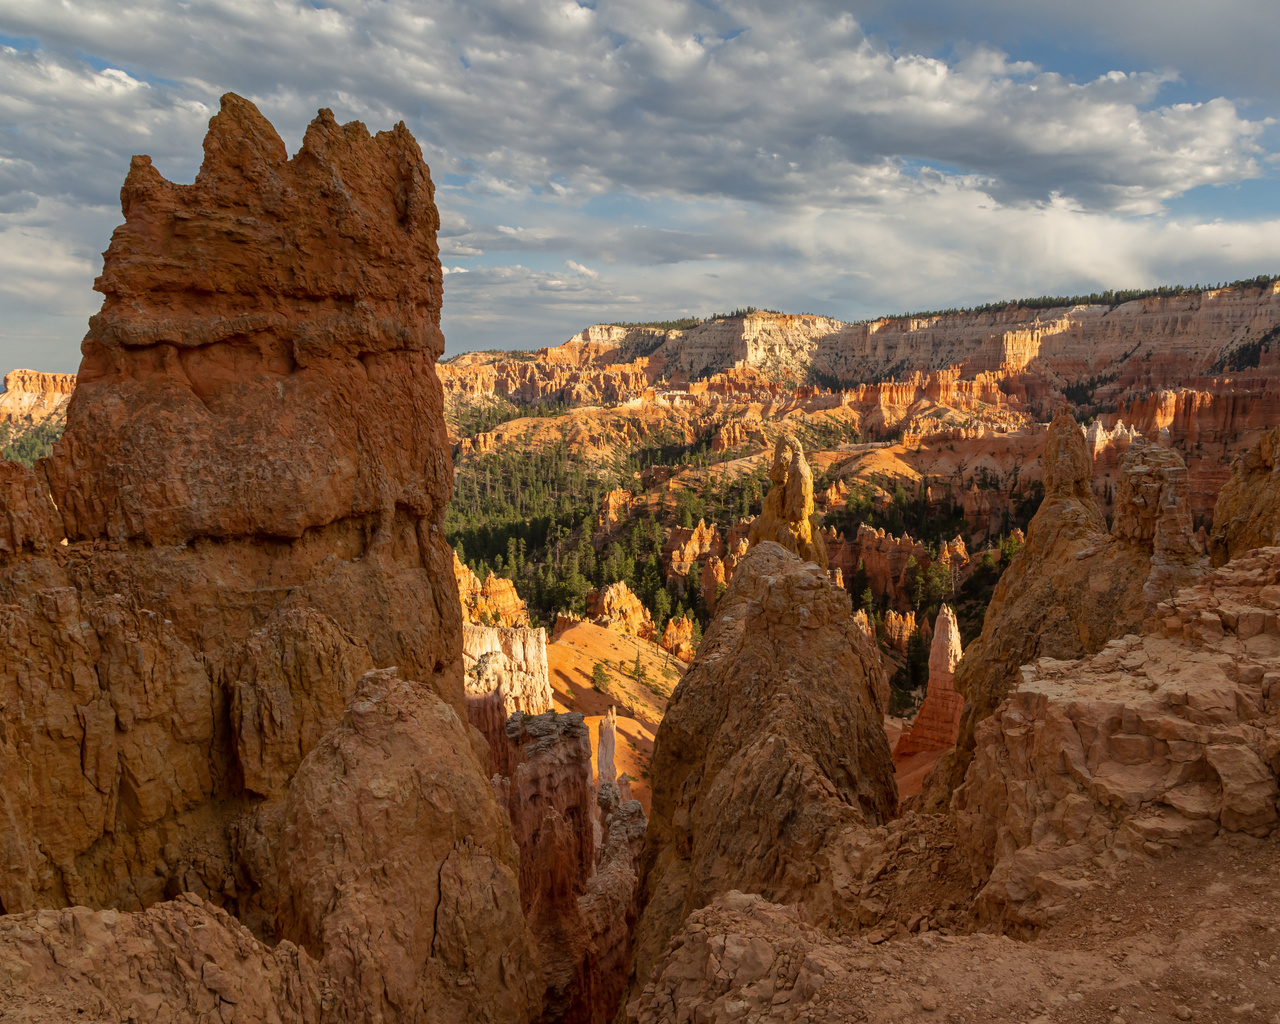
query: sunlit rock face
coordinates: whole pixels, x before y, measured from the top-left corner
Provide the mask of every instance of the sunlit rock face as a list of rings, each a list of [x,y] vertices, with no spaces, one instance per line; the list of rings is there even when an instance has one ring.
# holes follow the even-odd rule
[[[64,438],[34,472],[4,467],[0,596],[11,624],[0,639],[1,705],[12,847],[0,884],[0,900],[8,910],[78,903],[140,907],[195,884],[219,903],[236,889],[223,824],[237,801],[279,794],[301,758],[338,719],[361,671],[393,664],[464,714],[459,601],[441,526],[452,486],[438,381],[440,280],[432,183],[416,143],[403,126],[372,136],[358,123],[342,126],[322,110],[292,160],[272,127],[249,102],[229,94],[210,124],[201,171],[191,186],[168,183],[144,156],[135,158],[121,193],[125,222],[115,231],[96,287],[106,298],[89,326]],[[222,853],[186,853],[200,834]]]

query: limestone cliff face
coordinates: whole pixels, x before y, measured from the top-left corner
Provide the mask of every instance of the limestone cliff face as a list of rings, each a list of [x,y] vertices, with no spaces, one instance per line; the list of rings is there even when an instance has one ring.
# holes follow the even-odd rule
[[[1189,378],[1208,375],[1222,361],[1280,326],[1280,291],[1275,283],[1136,300],[1113,307],[1103,305],[1032,309],[1014,307],[986,312],[878,320],[854,325],[825,317],[764,313],[704,322],[685,331],[594,325],[559,347],[540,350],[535,361],[498,360],[493,368],[456,362],[445,373],[459,376],[458,390],[472,388],[533,401],[552,394],[562,401],[576,393],[593,400],[635,394],[660,377],[691,380],[744,370],[804,379],[812,369],[850,383],[881,380],[890,374],[943,372],[933,384],[933,399],[951,403],[957,396],[941,394],[949,387],[972,392],[970,397],[986,404],[1042,405],[1053,396],[1047,381],[1079,381],[1114,373],[1104,398],[1130,389],[1149,390],[1183,386]],[[888,405],[910,405],[899,396],[876,391]],[[745,439],[734,430],[729,433],[733,443]],[[1160,360],[1146,358],[1150,351],[1160,352]]]
[[[1142,633],[1115,638],[1091,657],[1068,662],[1046,658],[1022,668],[1021,681],[977,731],[977,754],[953,803],[960,842],[983,889],[979,905],[988,916],[1044,925],[1060,912],[1064,897],[1091,888],[1090,869],[1146,855],[1160,857],[1231,831],[1266,836],[1276,829],[1280,774],[1280,648],[1274,594],[1280,575],[1280,548],[1263,548],[1236,560],[1160,605]]]
[[[747,543],[753,547],[765,541],[775,542],[806,560],[814,562],[824,569],[828,568],[828,554],[820,530],[820,517],[814,506],[812,473],[805,458],[800,442],[792,436],[778,440],[770,473],[771,487],[765,498],[760,516],[751,525]]]
[[[1110,639],[1137,631],[1156,605],[1202,572],[1190,530],[1184,465],[1176,452],[1143,443],[1132,444],[1125,454],[1112,531],[1109,535],[1090,488],[1092,463],[1083,433],[1065,409],[1054,418],[1046,438],[1042,467],[1046,498],[1028,527],[1026,539],[999,581],[985,617],[982,635],[966,649],[955,673],[955,686],[965,700],[955,758],[940,760],[925,796],[942,803],[961,779],[972,755],[975,726],[992,713],[1017,680],[1020,667],[1041,657],[1072,658],[1099,651]]]
[[[892,764],[875,691],[884,669],[874,643],[855,623],[849,599],[825,574],[774,543],[762,542],[744,556],[690,669],[677,686],[659,729],[651,766],[653,785],[652,813],[642,862],[640,918],[636,933],[631,993],[639,993],[668,941],[689,913],[731,889],[759,892],[767,898],[801,903],[814,918],[827,921],[838,876],[829,845],[847,824],[878,824],[891,816],[897,803]]]
[[[40,423],[63,418],[77,378],[74,374],[45,373],[18,368],[4,375],[4,391],[0,393],[0,423]]]
[[[121,194],[125,222],[114,233],[97,286],[106,299],[89,328],[63,439],[34,472],[7,465],[0,472],[0,765],[6,852],[0,878],[0,903],[10,912],[75,903],[138,909],[190,887],[217,904],[240,904],[248,884],[228,840],[230,827],[262,800],[279,801],[300,761],[339,720],[363,670],[388,665],[433,691],[465,722],[460,607],[442,527],[452,477],[438,381],[440,277],[432,183],[415,141],[403,127],[374,135],[321,111],[292,160],[274,130],[249,102],[229,94],[210,124],[201,171],[192,185],[170,184],[142,157],[135,158]]]
[[[1280,462],[1280,427],[1263,435],[1251,449],[1242,454],[1232,467],[1231,476],[1219,495],[1213,518],[1213,531],[1210,537],[1210,553],[1214,565],[1222,565],[1252,549],[1272,545],[1280,532],[1280,474],[1276,471]]]
[[[514,765],[509,756],[511,748],[506,735],[506,722],[512,714],[540,715],[553,709],[553,700],[546,654],[546,634],[543,628],[532,629],[477,626],[467,624],[463,630],[463,649],[468,720],[483,734],[489,746],[488,774],[511,775]]]

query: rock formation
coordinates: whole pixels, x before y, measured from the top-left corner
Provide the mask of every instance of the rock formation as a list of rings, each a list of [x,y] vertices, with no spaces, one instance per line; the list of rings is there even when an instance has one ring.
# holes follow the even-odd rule
[[[668,941],[690,913],[733,888],[755,891],[770,899],[800,902],[815,920],[828,920],[838,875],[828,843],[849,825],[882,822],[897,805],[890,754],[881,722],[876,680],[885,673],[877,649],[855,622],[847,595],[835,588],[825,573],[771,542],[761,542],[743,558],[690,670],[677,687],[659,728],[650,770],[653,781],[652,813],[644,852],[631,993],[641,990]]]
[[[820,533],[820,518],[814,510],[812,474],[799,441],[788,435],[777,443],[769,476],[772,485],[765,499],[761,514],[752,524],[748,540],[752,548],[764,541],[772,541],[825,569],[828,565],[827,552]]]
[[[511,627],[529,627],[529,618],[526,604],[519,596],[513,581],[494,573],[489,573],[483,584],[470,568],[460,561],[454,552],[453,559],[453,569],[462,603],[463,614],[466,621],[477,625]]]
[[[619,488],[607,493],[603,499],[602,506],[598,519],[598,525],[606,528],[626,518],[626,515],[630,508],[632,496],[629,491]]]
[[[210,892],[217,902],[231,877],[223,821],[254,792],[274,790],[337,717],[360,667],[395,663],[464,714],[459,612],[441,523],[451,486],[440,394],[431,365],[444,345],[437,326],[441,290],[431,183],[415,142],[402,127],[371,138],[361,125],[338,126],[326,111],[310,126],[298,157],[289,160],[277,135],[251,104],[229,94],[210,126],[202,169],[193,185],[169,184],[144,157],[135,158],[121,195],[126,221],[114,234],[97,286],[107,297],[91,323],[62,441],[34,473],[6,467],[4,490],[9,553],[0,567],[0,593],[9,621],[0,641],[0,697],[12,846],[0,899],[8,910],[78,903],[138,908],[162,898],[169,880],[183,878],[196,854],[223,867]]]
[[[926,696],[909,731],[904,732],[895,745],[893,755],[896,763],[922,751],[943,750],[956,744],[964,699],[956,690],[953,683],[954,670],[962,654],[960,636],[956,618],[950,606],[943,605],[937,618],[929,656],[929,672]]]
[[[1275,470],[1280,462],[1280,427],[1261,437],[1254,447],[1242,455],[1233,466],[1230,478],[1219,494],[1213,517],[1213,530],[1210,540],[1210,552],[1213,565],[1218,566],[1253,549],[1274,544],[1280,531],[1280,474]]]
[[[30,423],[35,424],[64,417],[67,404],[75,387],[76,374],[45,373],[18,368],[4,375],[4,391],[0,393],[0,424]]]
[[[636,866],[645,829],[644,813],[636,801],[621,799],[613,772],[613,709],[600,724],[599,759],[601,774],[598,792],[591,784],[591,747],[588,729],[580,713],[528,715],[514,714],[507,722],[510,774],[494,776],[493,785],[509,815],[520,854],[520,893],[526,919],[537,940],[542,963],[543,1020],[578,1024],[609,1024],[625,987],[634,912]],[[597,809],[602,842],[596,846]]]
[[[907,653],[911,636],[917,632],[917,625],[914,612],[899,614],[890,608],[885,614],[882,624],[883,628],[883,637],[886,648],[903,655]]]
[[[695,648],[693,642],[693,621],[688,615],[680,618],[672,618],[668,620],[661,641],[660,646],[681,660],[687,663],[692,661],[695,653]]]
[[[1138,630],[1157,603],[1192,581],[1201,571],[1186,506],[1186,471],[1179,456],[1170,450],[1144,444],[1132,444],[1123,458],[1112,531],[1109,535],[1091,491],[1091,461],[1081,430],[1065,409],[1056,414],[1046,437],[1043,463],[1045,498],[1029,526],[1026,538],[999,581],[985,617],[982,634],[966,650],[955,672],[955,686],[965,700],[955,757],[941,758],[925,788],[923,808],[944,804],[969,767],[976,725],[990,715],[1016,682],[1020,667],[1041,657],[1074,658],[1098,651],[1110,640]]]
[[[188,1018],[361,1021],[422,1019],[530,1021],[541,1014],[543,987],[536,942],[520,906],[519,853],[482,761],[484,746],[467,720],[461,609],[442,524],[452,477],[434,362],[443,348],[432,185],[416,144],[402,126],[374,137],[321,111],[294,159],[250,103],[228,94],[206,137],[204,163],[194,185],[173,185],[136,157],[121,196],[126,219],[105,255],[103,311],[92,319],[62,442],[33,472],[7,463],[0,470],[0,785],[0,906],[19,926],[31,910],[52,944],[111,933],[32,977],[63,978],[95,1008]],[[543,633],[494,630],[475,640],[475,663],[507,659],[502,683],[473,670],[472,694],[494,704],[547,698]],[[273,953],[219,913],[232,906],[261,936],[285,940]],[[103,980],[127,956],[154,967],[146,977]],[[75,903],[118,910],[35,911]],[[191,888],[188,902],[144,908]]]
[[[339,725],[305,759],[289,787],[279,853],[280,896],[275,932],[309,951],[333,980],[329,989],[337,1020],[349,1021],[404,1020],[418,1018],[428,1006],[432,1019],[462,1021],[481,1019],[521,1021],[536,1017],[541,1001],[536,950],[521,913],[520,860],[506,815],[500,810],[472,746],[464,719],[426,687],[400,680],[390,668],[367,675]]]
[[[642,639],[653,640],[656,633],[649,611],[624,582],[617,582],[601,590],[591,590],[587,597],[587,617],[603,627],[637,636]]]
[[[507,755],[510,748],[506,733],[507,720],[512,714],[540,715],[553,709],[553,695],[548,672],[545,630],[478,626],[466,624],[463,629],[464,682],[469,722],[483,734],[489,746],[488,774],[511,775],[514,766]]]
[[[111,909],[96,911],[83,907],[0,916],[0,997],[7,1019],[25,1021],[114,1020],[261,1021],[270,1024],[310,1024],[324,1019],[326,978],[313,959],[287,939],[269,949],[225,911],[188,894],[179,900],[155,905],[143,913],[121,913]]]
[[[1206,842],[1221,831],[1266,836],[1276,828],[1280,769],[1280,632],[1276,612],[1280,587],[1280,548],[1265,548],[1233,561],[1198,584],[1161,603],[1144,633],[1114,639],[1091,657],[1073,662],[1044,658],[1022,669],[1022,678],[999,708],[977,728],[976,756],[954,801],[959,841],[984,888],[978,903],[988,916],[1045,924],[1058,913],[1063,899],[1098,884],[1098,869],[1137,856],[1167,857],[1174,849]]]

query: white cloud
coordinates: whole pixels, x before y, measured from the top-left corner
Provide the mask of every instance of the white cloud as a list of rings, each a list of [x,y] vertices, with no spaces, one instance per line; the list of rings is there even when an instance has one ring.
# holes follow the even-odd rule
[[[582,276],[594,280],[599,278],[598,272],[573,260],[565,260],[565,266]]]
[[[1204,225],[1169,218],[1164,205],[1198,186],[1238,182],[1272,172],[1264,118],[1243,116],[1233,99],[1203,93],[1193,102],[1162,103],[1175,72],[1139,67],[1076,80],[978,39],[947,58],[890,49],[833,1],[778,5],[756,0],[599,1],[594,8],[553,0],[336,0],[320,8],[299,0],[0,0],[0,33],[39,41],[35,51],[0,47],[0,229],[9,248],[0,309],[63,311],[96,306],[89,291],[130,154],[148,151],[166,176],[189,181],[201,159],[200,138],[222,90],[253,97],[293,148],[319,105],[379,129],[404,118],[421,142],[439,186],[441,255],[450,261],[446,316],[453,344],[503,333],[564,336],[599,315],[635,319],[751,303],[845,315],[1076,287],[1123,286],[1280,269],[1280,250],[1271,224]],[[1008,14],[1008,0],[979,0],[994,18]]]

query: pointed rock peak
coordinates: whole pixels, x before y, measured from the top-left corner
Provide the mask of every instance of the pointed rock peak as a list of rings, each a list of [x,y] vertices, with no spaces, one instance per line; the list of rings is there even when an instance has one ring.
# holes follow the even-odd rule
[[[949,679],[961,657],[962,651],[961,639],[955,614],[949,605],[944,604],[936,618],[929,659],[930,671],[930,686],[932,687],[935,674],[939,672],[944,673]]]
[[[1045,444],[1042,475],[1047,497],[1074,498],[1094,504],[1091,492],[1092,462],[1085,444],[1085,437],[1068,407],[1063,407],[1057,413],[1049,426]]]
[[[204,141],[204,159],[196,181],[238,176],[251,181],[258,181],[275,173],[288,159],[286,147],[276,130],[252,102],[234,93],[222,95],[220,112],[210,120],[209,129]]]

